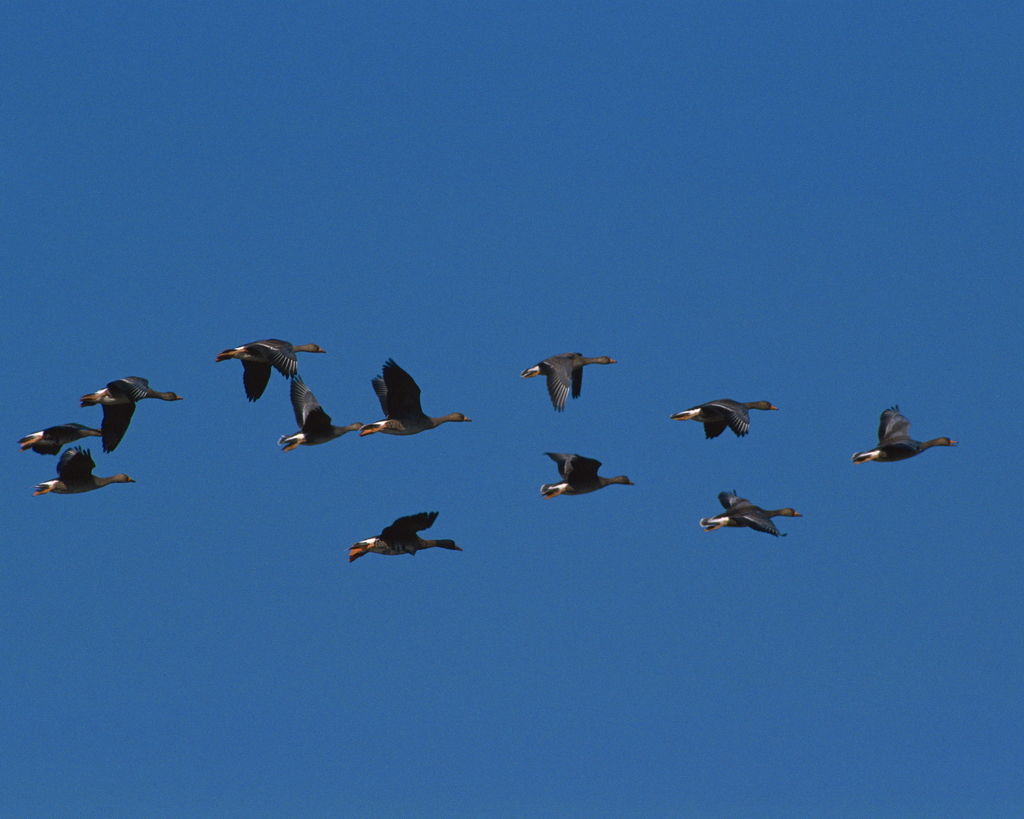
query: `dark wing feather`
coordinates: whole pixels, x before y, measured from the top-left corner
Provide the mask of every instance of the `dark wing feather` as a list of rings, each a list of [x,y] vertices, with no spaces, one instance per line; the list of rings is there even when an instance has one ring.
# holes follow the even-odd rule
[[[594,459],[578,455],[573,455],[566,466],[565,479],[572,484],[584,485],[596,481],[598,470],[602,463]]]
[[[731,518],[755,530],[777,536],[782,536],[770,518],[763,516],[759,507],[751,507],[751,509],[739,512],[738,514],[730,514]]]
[[[281,374],[287,377],[293,377],[298,371],[298,361],[291,343],[277,339],[269,339],[252,343],[245,346],[248,351],[264,356]]]
[[[417,532],[430,527],[438,516],[438,512],[424,512],[413,515],[400,517],[382,531],[380,537],[388,542],[395,543],[409,542],[417,539]]]
[[[313,393],[305,384],[300,377],[296,376],[292,381],[290,392],[291,400],[296,420],[301,429],[306,432],[323,431],[329,431],[333,426],[329,415],[324,411]]]
[[[716,418],[715,424],[718,432],[707,437],[714,437],[724,431],[724,424],[728,425],[738,437],[746,436],[749,430],[749,414],[746,407],[739,403],[730,399],[720,399],[703,405],[705,412],[711,411]],[[716,419],[721,416],[722,422]],[[724,421],[721,427],[716,426]]]
[[[103,405],[103,418],[101,426],[102,440],[102,447],[105,452],[111,452],[118,446],[128,427],[136,407],[135,402],[125,404],[115,404]]]
[[[387,387],[382,377],[379,376],[372,378],[371,383],[380,403],[382,411],[387,418],[388,414],[388,392]]]
[[[58,463],[58,477],[67,484],[87,479],[95,465],[89,451],[73,448],[66,451],[61,457]]]
[[[571,468],[569,464],[575,456],[568,453],[559,453],[545,452],[546,455],[556,462],[560,474],[563,479],[567,479],[569,472]]]
[[[307,434],[315,437],[319,433],[327,434],[332,432],[333,426],[331,418],[322,408],[318,407],[309,411],[305,422],[302,426],[303,431]]]
[[[571,381],[572,383],[574,397],[578,396],[579,388],[572,370],[572,363],[576,354],[568,353],[551,357],[541,362],[539,366],[546,378],[546,383],[550,399],[556,411],[563,411],[569,391]]]
[[[381,398],[387,417],[401,419],[419,416],[423,414],[420,400],[420,389],[411,376],[390,358],[382,368],[382,377],[385,388],[385,396]],[[374,384],[375,388],[380,398],[381,393]]]
[[[107,390],[113,395],[127,398],[132,401],[138,401],[146,398],[149,392],[149,383],[147,379],[140,377],[127,377],[107,383]]]
[[[580,396],[582,382],[583,366],[575,366],[575,361],[569,363],[572,368],[572,395],[574,399]]]
[[[50,438],[45,438],[33,444],[30,448],[37,453],[55,455],[59,452],[63,444],[58,440],[54,440]]]
[[[741,507],[745,505],[751,505],[749,501],[738,496],[733,492],[724,491],[719,493],[718,498],[722,506],[727,510],[729,510],[735,507]]]
[[[243,382],[246,395],[249,401],[255,401],[262,396],[269,382],[271,371],[270,364],[243,359]]]
[[[727,423],[725,419],[717,419],[719,420],[706,421],[703,423],[706,439],[711,439],[719,436],[726,429]]]
[[[900,413],[898,406],[894,406],[881,413],[878,434],[879,444],[891,444],[909,439],[910,421]]]

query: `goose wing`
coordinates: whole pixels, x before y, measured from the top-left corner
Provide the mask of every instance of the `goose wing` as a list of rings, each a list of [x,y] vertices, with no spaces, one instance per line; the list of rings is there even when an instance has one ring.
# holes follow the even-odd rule
[[[777,537],[782,536],[770,518],[761,513],[764,511],[754,505],[748,507],[741,507],[739,511],[731,513],[730,517],[748,527]]]
[[[269,382],[271,371],[271,364],[243,359],[243,385],[248,400],[255,401],[262,396]]]
[[[561,453],[545,452],[546,455],[556,462],[560,476],[566,481],[572,469],[572,463],[576,456],[569,453]]]
[[[601,467],[601,462],[581,455],[568,455],[563,452],[548,452],[547,456],[558,463],[558,470],[564,479],[571,483],[579,486],[597,481],[597,472]]]
[[[909,434],[910,422],[899,410],[898,406],[894,406],[882,412],[878,432],[879,444],[883,445],[904,442],[909,440]]]
[[[734,491],[732,492],[723,491],[718,494],[718,499],[724,509],[729,510],[736,508],[741,508],[745,506],[752,506],[749,500],[737,496]]]
[[[714,420],[706,421],[703,423],[706,439],[712,439],[717,437],[723,433],[727,426],[727,421],[724,419],[718,419]]]
[[[705,423],[707,437],[715,437],[723,431],[726,425],[739,437],[745,436],[749,430],[749,414],[747,408],[741,404],[730,399],[721,399],[704,404],[704,408],[712,408],[717,416],[721,416],[721,420],[716,419],[712,424]],[[708,427],[712,425],[718,430],[709,435]]]
[[[333,426],[330,416],[325,412],[312,392],[298,375],[292,379],[290,391],[291,401],[296,420],[300,428],[306,432],[321,431],[329,431]]]
[[[89,451],[73,448],[66,451],[61,457],[58,463],[58,477],[66,483],[74,483],[88,478],[95,466],[94,462]]]
[[[103,405],[103,418],[101,426],[102,440],[102,447],[105,452],[111,452],[118,446],[128,427],[135,410],[136,405],[134,401],[129,403]]]
[[[412,515],[400,517],[382,531],[380,537],[390,543],[407,543],[416,541],[418,537],[416,533],[421,530],[429,528],[434,522],[438,514],[435,510],[435,512],[424,512]]]
[[[382,376],[373,379],[373,385],[385,414],[389,418],[401,419],[419,416],[423,414],[420,401],[420,389],[412,377],[390,358],[382,367]]]
[[[578,397],[581,384],[582,368],[573,369],[573,362],[581,355],[577,353],[567,353],[550,357],[539,364],[541,371],[545,374],[547,387],[552,404],[557,411],[564,411],[566,401],[571,385],[573,397]]]
[[[582,383],[583,368],[582,364],[577,364],[577,360],[575,359],[569,364],[572,368],[572,397],[577,398],[580,396]]]
[[[44,454],[54,455],[58,454],[63,444],[61,441],[54,438],[47,434],[45,437],[31,444],[31,449],[37,453]]]
[[[122,397],[134,402],[141,400],[147,397],[150,391],[148,380],[141,377],[129,376],[107,383],[108,392],[116,397]]]
[[[287,377],[293,377],[298,371],[298,361],[291,343],[278,339],[267,339],[245,345],[247,351],[255,355],[261,355],[283,375]]]

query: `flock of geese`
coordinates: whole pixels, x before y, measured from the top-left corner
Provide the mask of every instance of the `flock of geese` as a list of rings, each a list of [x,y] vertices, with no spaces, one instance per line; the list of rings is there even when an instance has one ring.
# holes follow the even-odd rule
[[[420,389],[414,379],[391,358],[371,382],[385,418],[368,424],[352,423],[337,427],[299,375],[296,352],[325,353],[317,344],[296,345],[277,339],[265,339],[222,351],[215,358],[216,363],[237,358],[243,365],[243,391],[250,402],[263,396],[274,368],[290,381],[290,399],[299,430],[278,440],[285,452],[301,446],[321,445],[357,429],[360,436],[373,434],[412,435],[435,428],[446,422],[470,422],[469,418],[458,411],[431,418],[421,408]],[[125,435],[139,400],[150,398],[174,402],[183,398],[175,393],[153,390],[145,378],[130,376],[110,382],[104,388],[81,396],[81,407],[99,405],[104,410],[100,430],[76,423],[58,424],[20,438],[20,449],[56,456],[64,446],[87,437],[100,437],[104,453],[114,451]],[[418,533],[434,525],[438,512],[424,512],[399,518],[377,535],[353,544],[348,551],[350,563],[369,552],[387,555],[413,554],[424,548],[437,547],[461,551],[454,541],[422,539]],[[935,446],[954,446],[957,442],[945,436],[921,442],[909,437],[909,420],[894,406],[881,413],[876,447],[853,455],[853,463],[902,461]],[[552,407],[564,412],[567,396],[580,397],[584,365],[618,363],[608,356],[589,358],[577,353],[565,353],[548,358],[521,372],[523,379],[544,375]],[[95,466],[90,450],[72,447],[60,455],[56,478],[37,484],[34,494],[78,494],[116,483],[135,482],[123,472],[105,478],[91,474]],[[556,463],[561,481],[540,486],[544,498],[589,493],[613,484],[633,485],[627,476],[599,476],[600,461],[577,454],[548,452],[548,456]],[[671,415],[672,420],[693,420],[702,424],[708,440],[721,435],[727,427],[739,438],[748,434],[750,425],[749,410],[778,410],[769,401],[741,402],[720,398]],[[768,511],[728,491],[717,495],[724,512],[699,520],[705,532],[725,527],[746,527],[778,537],[780,533],[770,518],[802,516],[790,507]]]

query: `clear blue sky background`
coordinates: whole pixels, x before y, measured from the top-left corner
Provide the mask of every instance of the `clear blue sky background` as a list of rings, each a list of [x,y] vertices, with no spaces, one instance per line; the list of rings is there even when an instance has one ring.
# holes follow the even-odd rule
[[[273,815],[1007,815],[1021,806],[1022,707],[1020,488],[1021,320],[1022,12],[1011,4],[776,3],[556,4],[160,4],[8,4],[0,48],[5,90],[2,140],[7,449],[2,473],[3,751],[0,800],[9,816]],[[221,349],[268,336],[321,344],[330,354],[300,358],[302,375],[338,424],[380,418],[369,381],[392,356],[419,381],[428,413],[464,412],[475,420],[410,438],[354,437],[282,454],[274,442],[295,429],[285,380],[276,375],[258,404],[244,400],[240,364],[212,361]],[[53,423],[100,421],[77,397],[123,375],[141,375],[186,401],[142,403],[122,445],[108,456],[92,445],[99,475],[125,471],[139,482],[85,495],[31,497],[32,485],[55,475],[56,459],[17,451],[17,437]],[[454,538],[465,550],[345,562],[346,547],[405,514],[438,509],[432,536]],[[880,410],[899,402],[920,439],[948,434],[962,443],[900,464],[852,466],[850,453],[873,446]],[[698,424],[668,421],[669,413],[718,397],[773,401],[782,411],[754,414],[750,437],[706,441]],[[582,398],[556,415],[539,380],[520,380],[521,369],[567,349],[620,361],[586,371]],[[536,488],[557,476],[545,450],[586,453],[636,484],[545,502]],[[723,488],[806,517],[780,520],[785,540],[745,530],[700,531]]]

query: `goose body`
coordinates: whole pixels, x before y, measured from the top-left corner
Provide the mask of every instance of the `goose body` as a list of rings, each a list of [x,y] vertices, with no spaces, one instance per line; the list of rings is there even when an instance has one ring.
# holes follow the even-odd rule
[[[383,366],[381,375],[372,379],[372,386],[378,397],[385,419],[362,426],[359,435],[363,436],[379,432],[396,435],[409,435],[435,428],[444,422],[468,422],[472,420],[461,413],[454,412],[441,417],[429,417],[422,411],[420,399],[420,389],[411,376],[390,358]]]
[[[735,493],[721,492],[717,497],[725,510],[722,514],[700,519],[700,525],[708,532],[724,527],[746,527],[775,536],[782,536],[771,520],[774,516],[803,517],[800,513],[791,508],[786,508],[775,510],[767,510],[752,504],[749,500],[738,497]]]
[[[138,401],[149,398],[171,401],[184,400],[174,392],[160,392],[150,388],[148,380],[142,377],[130,376],[110,382],[105,388],[81,397],[81,407],[99,404],[103,407],[103,420],[101,426],[102,443],[104,452],[110,452],[115,449],[125,434],[135,410]]]
[[[745,402],[738,402],[731,399],[720,399],[715,401],[708,402],[683,411],[672,414],[670,418],[674,420],[694,420],[704,424],[705,435],[707,439],[718,437],[728,426],[738,438],[745,436],[749,430],[749,409],[767,410],[779,410],[776,406],[767,401]]]
[[[326,443],[346,433],[360,429],[363,425],[359,423],[354,423],[341,427],[333,425],[331,417],[325,412],[312,392],[298,375],[292,378],[290,393],[291,401],[296,420],[300,427],[298,432],[280,438],[277,444],[282,445],[284,451],[289,451],[301,445],[308,446]]]
[[[243,384],[248,401],[255,401],[262,396],[269,382],[272,367],[277,369],[283,376],[290,378],[298,374],[298,364],[296,352],[326,353],[324,349],[313,343],[297,345],[278,339],[264,339],[225,350],[216,356],[215,363],[235,358],[243,363]]]
[[[76,423],[68,423],[50,427],[43,430],[26,435],[19,440],[20,450],[25,451],[29,449],[41,454],[56,455],[63,446],[85,437],[102,435],[101,431]]]
[[[570,391],[574,399],[579,397],[581,391],[583,367],[589,364],[615,364],[616,360],[606,356],[588,358],[579,353],[562,353],[548,358],[521,372],[521,377],[528,378],[544,375],[551,403],[556,411],[564,411],[567,396]]]
[[[956,446],[957,442],[947,437],[941,437],[922,442],[909,438],[910,421],[901,413],[896,405],[882,412],[878,432],[879,441],[876,448],[862,452],[854,453],[851,459],[854,463],[863,463],[873,460],[883,462],[901,461],[913,457],[934,446]]]
[[[429,540],[419,537],[418,532],[431,527],[438,516],[438,512],[424,512],[398,518],[378,535],[355,543],[349,548],[349,563],[370,552],[386,555],[414,554],[418,551],[426,548],[439,547],[451,550],[463,551],[451,539]]]
[[[58,477],[38,484],[33,495],[39,495],[53,492],[59,494],[75,494],[91,491],[114,483],[135,482],[127,474],[121,473],[108,477],[92,476],[92,470],[95,465],[89,451],[76,448],[71,448],[64,452],[58,463]]]
[[[540,492],[544,498],[552,498],[561,494],[576,495],[589,493],[613,484],[633,485],[632,481],[622,475],[609,478],[596,474],[602,462],[576,454],[547,452],[546,455],[556,462],[562,481],[557,483],[541,485]]]

